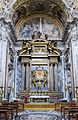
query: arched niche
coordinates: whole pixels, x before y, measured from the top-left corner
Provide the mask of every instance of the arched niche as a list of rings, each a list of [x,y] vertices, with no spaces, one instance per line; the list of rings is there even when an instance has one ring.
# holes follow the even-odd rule
[[[41,34],[41,38],[45,39],[45,34],[47,35],[48,39],[61,38],[62,38],[64,29],[63,30],[62,24],[58,24],[60,23],[56,20],[52,18],[51,17],[44,14],[37,14],[27,17],[25,17],[19,21],[16,25],[16,30],[18,39],[30,39],[34,36],[32,35],[36,36],[39,31]]]

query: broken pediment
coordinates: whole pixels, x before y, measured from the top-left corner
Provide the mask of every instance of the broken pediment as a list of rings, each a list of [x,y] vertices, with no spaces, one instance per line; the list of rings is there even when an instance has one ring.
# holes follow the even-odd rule
[[[58,55],[59,56],[61,52],[61,50],[60,49],[56,47],[55,43],[49,43],[47,47],[50,54],[54,55]]]
[[[22,48],[23,49],[19,50],[19,56],[29,54],[29,53],[31,49],[31,43],[27,42],[23,42]]]
[[[24,56],[29,54],[32,55],[30,54],[34,55],[39,54],[40,55],[44,54],[45,55],[50,55],[48,54],[56,56],[60,56],[60,51],[61,53],[60,49],[55,46],[55,43],[50,43],[49,41],[42,39],[34,39],[36,40],[32,40],[30,44],[28,41],[23,43],[22,48],[19,52],[19,56],[23,56],[24,54]]]

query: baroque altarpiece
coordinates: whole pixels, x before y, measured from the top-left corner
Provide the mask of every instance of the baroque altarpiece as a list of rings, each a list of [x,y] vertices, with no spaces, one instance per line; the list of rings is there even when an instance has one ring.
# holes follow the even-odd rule
[[[45,39],[34,39],[30,42],[23,42],[23,44],[22,48],[19,52],[19,57],[21,61],[22,65],[22,85],[21,96],[29,95],[31,99],[45,98],[45,99],[51,97],[58,97],[58,98],[60,97],[60,93],[58,87],[58,65],[60,54],[60,49],[57,48],[52,41],[49,41]],[[38,98],[37,97],[38,95]],[[39,97],[40,95],[40,98]]]
[[[4,89],[2,91],[3,95],[2,98],[7,98],[8,90],[9,86],[11,87],[10,96],[11,100],[13,98],[17,98],[28,95],[31,100],[37,101],[44,98],[46,99],[49,98],[59,98],[61,94],[59,93],[62,93],[62,98],[69,100],[70,100],[70,93],[72,93],[72,97],[73,99],[77,97],[76,93],[78,88],[78,4],[77,0],[67,0],[16,0],[4,0],[0,1],[0,33],[1,31],[0,38],[0,87]]]

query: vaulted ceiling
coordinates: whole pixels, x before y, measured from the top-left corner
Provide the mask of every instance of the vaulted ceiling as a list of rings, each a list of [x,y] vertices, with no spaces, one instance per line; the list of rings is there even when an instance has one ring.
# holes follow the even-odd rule
[[[62,31],[63,32],[64,32],[67,22],[67,21],[69,14],[69,3],[68,5],[69,1],[68,3],[69,0],[8,0],[7,1],[8,5],[7,3],[8,9],[9,7],[12,12],[10,12],[11,18],[13,22],[16,29],[16,31],[19,25],[21,26],[21,24],[20,23],[26,20],[31,19],[31,17],[36,16],[36,15],[39,16],[39,15],[42,16],[46,16],[48,19],[48,17],[52,19],[55,24],[57,24]],[[2,0],[5,1],[6,1],[6,0]],[[73,0],[70,0],[71,1]]]
[[[40,14],[49,16],[59,23],[62,27],[65,27],[67,19],[67,13],[65,11],[66,7],[64,3],[60,0],[18,0],[18,2],[17,0],[13,6],[14,11],[12,19],[13,19],[14,25],[15,25],[21,20],[19,19],[23,19],[25,17],[32,16],[30,15]]]
[[[70,15],[69,16],[70,12],[71,11],[76,7],[77,9],[77,4],[78,0],[1,0],[0,3],[1,5],[2,1],[4,5],[5,3],[4,7],[5,5],[8,9],[8,13],[10,10],[10,15],[14,23],[14,25],[16,25],[18,21],[22,18],[26,16],[26,17],[36,14],[45,14],[56,20],[56,21],[60,23],[61,26],[62,24],[62,27],[65,27],[67,20],[67,19]],[[74,6],[74,8],[71,7]]]

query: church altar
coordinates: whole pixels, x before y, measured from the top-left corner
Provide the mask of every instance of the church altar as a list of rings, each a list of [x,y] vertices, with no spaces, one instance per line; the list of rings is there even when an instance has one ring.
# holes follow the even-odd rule
[[[48,102],[50,97],[48,96],[31,96],[29,97],[30,101],[31,102]]]
[[[40,39],[34,39],[29,42],[28,41],[23,43],[22,48],[19,52],[19,56],[22,66],[22,75],[21,90],[20,97],[25,96],[29,96],[29,102],[48,102],[50,98],[55,97],[55,98],[59,98],[60,93],[59,95],[58,82],[58,65],[60,54],[60,49],[57,48],[54,43],[46,40],[48,39],[44,39],[38,38]]]

